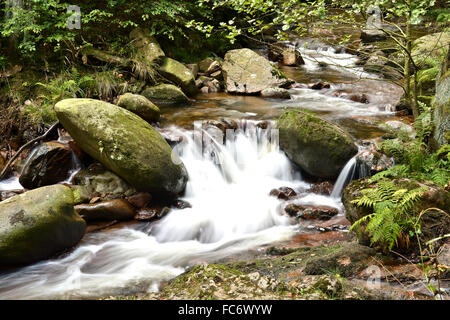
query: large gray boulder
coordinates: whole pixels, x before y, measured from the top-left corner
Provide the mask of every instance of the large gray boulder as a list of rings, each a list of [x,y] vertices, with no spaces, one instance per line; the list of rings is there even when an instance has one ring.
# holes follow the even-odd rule
[[[226,89],[229,93],[252,94],[257,94],[265,89],[273,87],[279,87],[286,84],[288,81],[280,71],[265,58],[259,55],[255,52],[249,49],[236,49],[236,50],[227,51],[222,68]]]
[[[86,223],[74,210],[74,196],[70,188],[63,185],[54,185],[36,189],[8,199],[0,203],[0,267],[10,267],[28,264],[50,257],[77,244],[85,234]]]
[[[185,167],[175,154],[172,155],[172,149],[164,139],[152,126],[142,119],[129,111],[119,107],[102,101],[90,99],[67,99],[56,104],[55,109],[58,118],[64,127],[83,150],[126,181],[138,190],[160,193],[179,194],[186,188],[187,174]]]
[[[358,149],[350,135],[339,127],[308,112],[297,110],[284,112],[277,121],[277,126],[279,130],[279,139],[280,147],[287,155],[291,160],[311,175],[317,177],[330,179],[337,178],[342,169],[351,158],[357,154]]]

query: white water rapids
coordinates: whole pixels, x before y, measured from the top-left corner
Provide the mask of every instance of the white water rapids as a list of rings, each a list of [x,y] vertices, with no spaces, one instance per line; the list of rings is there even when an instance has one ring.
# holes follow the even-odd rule
[[[241,131],[224,145],[215,145],[214,150],[222,162],[217,165],[212,158],[203,155],[191,132],[173,128],[176,133],[185,137],[184,142],[177,147],[190,176],[184,200],[192,204],[192,208],[171,211],[166,217],[154,224],[143,224],[138,228],[124,228],[87,234],[75,250],[63,258],[45,261],[0,276],[0,299],[66,299],[89,298],[126,293],[156,291],[160,281],[169,280],[184,272],[186,267],[205,261],[213,261],[260,246],[289,239],[296,233],[296,228],[288,217],[280,214],[282,207],[279,199],[269,196],[271,189],[285,186],[295,188],[308,187],[275,142],[270,142],[270,131],[261,129]],[[301,202],[339,206],[338,200],[309,193]]]

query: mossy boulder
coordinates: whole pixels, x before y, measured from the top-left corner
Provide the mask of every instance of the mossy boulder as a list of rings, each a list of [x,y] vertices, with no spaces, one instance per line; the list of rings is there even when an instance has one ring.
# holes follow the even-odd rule
[[[450,44],[450,33],[446,32],[441,32],[427,35],[419,38],[413,42],[413,46],[412,55],[414,58],[417,66],[418,64],[423,69],[433,67],[433,59],[436,60],[436,59],[440,61],[445,54],[447,49]]]
[[[77,244],[85,234],[86,223],[74,210],[74,197],[70,188],[63,185],[54,185],[36,189],[13,197],[0,203],[0,267],[10,267],[28,264],[50,257]]]
[[[298,110],[293,110],[282,113],[277,122],[277,126],[279,130],[279,141],[281,149],[285,152],[290,159],[309,174],[316,177],[332,179],[337,177],[343,168],[350,159],[357,154],[358,149],[350,135],[342,129],[336,125],[318,117],[309,112]]]
[[[400,189],[412,190],[422,187],[426,187],[427,191],[423,193],[420,200],[414,204],[409,213],[412,216],[418,216],[424,210],[430,208],[435,208],[447,211],[450,207],[450,193],[443,188],[432,184],[424,183],[415,180],[403,178],[404,179],[396,179],[392,180],[393,184]],[[351,202],[362,197],[362,190],[370,188],[377,188],[378,183],[371,183],[369,179],[353,180],[344,190],[342,197],[342,202],[346,211],[346,217],[352,224],[373,212],[371,208],[357,205]],[[421,220],[422,240],[427,241],[450,232],[450,218],[441,212],[432,210],[422,216]],[[355,229],[356,233],[361,244],[366,245],[370,244],[369,236],[364,230],[365,226],[364,222],[361,226]],[[397,248],[400,250],[405,248]]]
[[[165,56],[165,54],[158,43],[154,38],[150,36],[150,31],[146,29],[137,28],[132,30],[130,34],[131,44],[133,46],[135,53],[135,58],[145,63],[151,64],[156,60],[160,58]]]
[[[226,88],[229,93],[248,94],[257,94],[266,89],[274,87],[279,87],[285,85],[288,81],[281,71],[271,64],[267,59],[253,51],[245,48],[246,49],[238,49],[229,51],[226,53],[222,69],[225,82]]]
[[[190,70],[185,66],[181,63],[175,60],[170,58],[165,57],[160,59],[159,72],[166,78],[171,81],[180,86],[185,93],[192,96],[198,93],[198,89],[196,85],[194,76]]]
[[[118,102],[118,106],[126,109],[132,112],[148,122],[155,122],[159,121],[160,117],[160,109],[145,97],[141,95],[129,93],[126,93],[120,97]]]
[[[110,170],[125,180],[138,190],[159,193],[177,194],[182,192],[185,188],[187,180],[187,173],[185,167],[162,136],[148,123],[130,111],[102,101],[90,99],[66,99],[56,104],[55,109],[58,118],[64,127],[83,150]]]
[[[159,85],[150,87],[146,87],[141,94],[142,95],[154,103],[158,105],[173,104],[188,103],[189,99],[183,92],[180,88],[171,84],[161,84]]]

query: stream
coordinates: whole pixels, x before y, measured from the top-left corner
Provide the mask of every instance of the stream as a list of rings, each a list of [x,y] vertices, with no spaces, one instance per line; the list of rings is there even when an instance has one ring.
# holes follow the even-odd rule
[[[320,81],[329,81],[332,87],[318,91],[305,88],[290,89],[291,100],[284,101],[253,96],[234,96],[223,93],[199,95],[194,103],[185,107],[162,107],[161,131],[185,138],[176,148],[189,174],[189,180],[183,200],[188,201],[193,207],[181,210],[174,209],[161,220],[151,223],[133,223],[121,228],[111,228],[100,232],[88,233],[73,251],[55,259],[45,261],[7,273],[0,274],[0,299],[85,299],[157,291],[160,284],[181,274],[190,266],[204,262],[212,262],[263,246],[292,239],[301,227],[298,222],[281,213],[283,201],[268,195],[272,189],[284,186],[297,190],[310,188],[299,171],[279,148],[276,137],[272,132],[274,121],[286,108],[306,108],[340,125],[358,139],[372,139],[383,134],[377,126],[377,121],[394,118],[393,108],[401,96],[401,89],[364,72],[357,64],[357,57],[344,53],[338,53],[331,47],[321,47],[314,49],[300,49],[306,63],[303,67],[282,69],[288,77],[305,84]],[[213,142],[207,154],[197,142],[193,133],[194,121],[234,118],[240,129],[225,145]],[[354,164],[349,162],[338,181],[331,197],[306,192],[296,203],[301,204],[324,205],[336,208],[343,215],[340,193],[350,171],[354,170]],[[354,102],[335,93],[365,93],[370,103]],[[21,188],[16,178],[0,182],[0,191]],[[256,123],[262,120],[269,122],[268,129],[257,128]]]

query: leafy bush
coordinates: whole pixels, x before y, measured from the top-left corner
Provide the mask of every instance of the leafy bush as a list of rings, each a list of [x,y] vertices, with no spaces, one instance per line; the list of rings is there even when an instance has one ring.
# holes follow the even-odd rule
[[[422,105],[424,112],[416,119],[415,126],[417,133],[417,137],[413,140],[405,135],[401,135],[397,138],[384,141],[381,147],[382,152],[395,158],[397,165],[387,170],[374,175],[371,179],[373,183],[385,178],[400,178],[402,177],[415,179],[421,181],[431,181],[440,186],[444,186],[450,182],[450,165],[449,146],[445,145],[435,153],[430,152],[427,141],[430,140],[433,132],[433,125],[431,119],[431,109]]]

